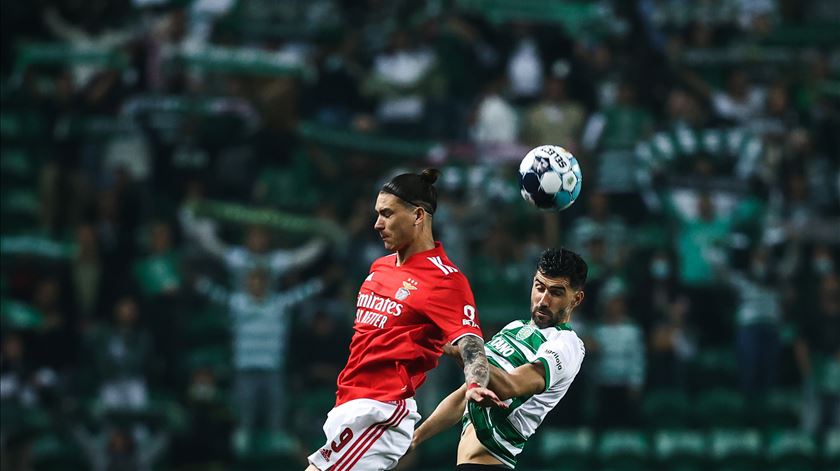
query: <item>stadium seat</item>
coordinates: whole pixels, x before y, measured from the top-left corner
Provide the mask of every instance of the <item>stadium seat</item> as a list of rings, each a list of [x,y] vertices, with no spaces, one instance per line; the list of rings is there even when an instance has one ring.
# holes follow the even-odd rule
[[[564,469],[573,470],[586,470],[591,468],[594,446],[594,437],[592,431],[586,428],[579,429],[549,429],[541,430],[536,436],[536,447],[541,461],[547,465],[555,464],[562,460]]]
[[[648,438],[643,432],[626,430],[605,431],[601,436],[596,452],[601,468],[616,471],[630,471],[645,470],[649,468],[650,445]]]
[[[73,442],[69,437],[65,437],[54,433],[47,433],[38,437],[33,441],[32,450],[33,469],[37,471],[61,471],[71,469],[85,469],[88,465],[85,461],[81,450]]]
[[[824,438],[822,450],[822,461],[823,465],[822,469],[827,471],[840,469],[840,430],[835,429],[826,433]]]
[[[765,457],[771,469],[778,471],[785,471],[801,469],[814,469],[817,461],[817,447],[814,439],[806,433],[798,430],[783,430],[769,435]]]
[[[706,468],[707,443],[704,434],[696,431],[672,429],[673,430],[661,430],[655,433],[653,438],[654,454],[659,469],[671,471],[698,471]]]
[[[298,443],[291,435],[284,433],[273,433],[265,431],[258,431],[248,443],[234,441],[234,450],[237,460],[236,469],[244,471],[262,471],[270,469],[294,469],[301,466],[296,457],[298,449]]]
[[[714,349],[710,348],[700,350],[697,356],[690,366],[692,382],[695,389],[722,387],[731,387],[737,383],[737,363],[735,355],[731,349],[725,348]]]
[[[693,423],[702,427],[741,427],[747,425],[749,416],[745,400],[739,392],[725,389],[716,389],[699,393],[695,400]]]
[[[748,471],[764,469],[762,455],[762,442],[760,433],[753,429],[719,429],[711,432],[709,438],[711,457],[715,464],[714,469],[718,471]]]
[[[656,390],[645,393],[642,404],[642,415],[644,424],[652,428],[667,428],[671,427],[676,428],[686,426],[689,410],[689,401],[688,397],[684,392],[675,390]]]
[[[802,397],[800,391],[776,390],[766,394],[758,401],[754,410],[757,423],[766,428],[792,428],[796,427],[800,424],[802,405]]]

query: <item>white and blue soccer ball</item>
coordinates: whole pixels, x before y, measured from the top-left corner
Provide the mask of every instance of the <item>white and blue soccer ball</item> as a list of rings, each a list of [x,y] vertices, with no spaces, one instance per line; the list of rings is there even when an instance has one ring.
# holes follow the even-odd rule
[[[553,145],[544,145],[535,148],[528,152],[521,162],[519,168],[519,180],[521,194],[525,200],[543,210],[564,210],[573,204],[580,194],[582,182],[582,176],[579,164],[574,156],[562,147]]]

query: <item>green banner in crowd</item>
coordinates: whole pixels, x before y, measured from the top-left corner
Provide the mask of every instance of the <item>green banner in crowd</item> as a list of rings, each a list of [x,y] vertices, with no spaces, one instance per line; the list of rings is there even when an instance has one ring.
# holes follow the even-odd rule
[[[17,71],[21,71],[28,66],[33,65],[78,65],[82,64],[123,69],[129,67],[129,61],[127,55],[121,51],[105,49],[97,47],[89,47],[73,45],[66,43],[50,43],[39,42],[23,44],[19,47],[16,64]]]
[[[74,256],[77,251],[77,247],[73,244],[59,242],[43,236],[21,235],[23,236],[4,236],[0,237],[0,255],[4,256],[24,254],[41,256],[47,258],[70,258]]]
[[[734,163],[735,174],[741,179],[755,174],[765,150],[760,139],[756,136],[740,128],[724,129],[707,129],[699,130],[684,127],[655,134],[651,139],[638,143],[635,150],[636,156],[641,163],[639,177],[645,185],[649,180],[649,175],[652,170],[660,170],[674,163],[678,160],[702,154],[719,161],[730,160]]]
[[[28,305],[23,303],[3,298],[0,302],[0,321],[4,328],[19,329],[35,329],[43,326],[43,316],[40,312]]]
[[[284,76],[298,78],[306,78],[310,72],[303,66],[290,60],[279,53],[247,47],[237,48],[217,46],[207,46],[196,48],[170,48],[165,53],[165,57],[169,62],[204,71],[210,71],[234,74],[272,76]]]
[[[253,208],[238,204],[210,201],[204,201],[193,204],[192,210],[199,216],[230,222],[249,224],[257,224],[283,231],[316,234],[326,237],[336,242],[343,242],[345,238],[344,232],[337,224],[328,220],[286,213],[267,208]]]
[[[548,0],[456,0],[456,6],[461,10],[472,11],[482,15],[489,20],[496,23],[501,23],[524,20],[541,22],[562,24],[570,34],[585,34],[604,33],[608,28],[612,15],[609,10],[605,8],[597,2],[583,2]]]
[[[298,125],[297,132],[302,139],[316,142],[324,145],[364,152],[379,154],[401,159],[408,158],[427,157],[437,144],[431,141],[398,139],[370,134],[347,129],[337,129],[333,127],[321,125],[313,122],[303,122]]]

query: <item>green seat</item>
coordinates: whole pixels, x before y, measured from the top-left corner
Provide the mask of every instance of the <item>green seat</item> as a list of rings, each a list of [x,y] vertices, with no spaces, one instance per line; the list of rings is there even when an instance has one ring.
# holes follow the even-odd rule
[[[803,405],[802,396],[799,391],[791,390],[775,390],[764,395],[757,403],[755,411],[756,417],[756,423],[760,423],[762,427],[773,428],[795,428],[799,426],[801,418],[801,412]]]
[[[247,442],[234,440],[233,446],[236,459],[236,470],[262,471],[270,469],[294,469],[305,464],[298,461],[297,456],[300,446],[294,437],[285,433],[275,433],[264,431],[257,431]]]
[[[677,428],[685,426],[688,420],[690,406],[688,397],[683,391],[667,390],[656,390],[645,394],[641,407],[642,411],[643,423],[653,428]]]
[[[696,389],[714,387],[732,387],[737,384],[738,370],[736,357],[733,350],[726,348],[720,348],[714,349],[710,348],[701,350],[690,366],[692,380]]]
[[[632,471],[649,469],[650,445],[648,438],[643,432],[627,430],[614,430],[604,432],[600,438],[596,453],[602,468],[618,471]]]
[[[32,444],[32,461],[33,469],[37,471],[61,471],[71,469],[85,469],[87,464],[81,451],[69,438],[53,433],[46,433],[36,438]]]
[[[772,464],[772,469],[779,471],[784,471],[798,469],[812,469],[816,466],[817,456],[817,448],[815,440],[808,434],[798,430],[784,430],[770,434],[768,441],[766,455],[768,462]]]
[[[578,429],[549,429],[541,430],[535,435],[537,452],[542,462],[548,465],[562,461],[564,468],[571,470],[583,470],[590,469],[593,460],[594,438],[592,431],[586,427]]]
[[[693,423],[703,427],[741,427],[746,426],[749,418],[748,410],[744,398],[739,392],[725,389],[716,389],[699,393],[695,400]]]
[[[707,441],[703,433],[689,430],[670,429],[657,431],[653,436],[654,455],[659,469],[677,471],[698,471],[705,468],[705,464],[707,453]]]
[[[760,433],[753,429],[719,429],[711,432],[709,438],[711,457],[715,465],[715,469],[719,471],[742,471],[764,469],[762,455],[762,442]]]

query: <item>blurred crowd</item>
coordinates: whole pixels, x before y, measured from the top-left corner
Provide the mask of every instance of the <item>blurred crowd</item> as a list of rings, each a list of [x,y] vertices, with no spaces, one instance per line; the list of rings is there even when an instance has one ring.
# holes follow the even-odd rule
[[[0,234],[2,321],[0,449],[3,469],[227,469],[234,463],[250,463],[251,469],[298,467],[322,438],[319,426],[332,404],[335,380],[347,357],[357,288],[383,247],[373,228],[375,191],[398,172],[435,166],[443,170],[435,234],[472,283],[487,338],[512,319],[527,318],[530,281],[541,249],[563,245],[580,253],[590,266],[585,300],[571,324],[586,341],[587,357],[577,382],[547,421],[547,427],[639,430],[670,425],[695,428],[777,426],[819,443],[840,425],[840,132],[840,6],[831,0],[465,1],[61,0],[3,3],[1,63],[2,230]],[[543,144],[562,145],[580,161],[585,181],[579,202],[563,213],[538,212],[519,196],[516,169],[528,148]],[[444,360],[417,397],[424,417],[461,377],[456,366]],[[438,455],[413,456],[405,470],[449,466],[456,452],[450,447]]]

